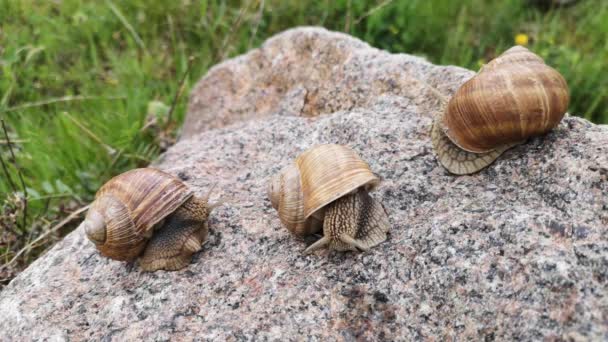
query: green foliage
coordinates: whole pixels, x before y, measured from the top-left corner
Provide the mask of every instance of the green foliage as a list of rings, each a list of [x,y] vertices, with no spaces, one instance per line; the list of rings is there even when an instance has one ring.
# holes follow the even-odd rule
[[[0,205],[4,205],[6,215],[22,215],[22,205],[15,203],[13,184],[23,196],[18,176],[19,167],[27,186],[28,221],[22,230],[46,231],[70,212],[90,201],[96,189],[113,175],[134,167],[146,165],[158,155],[165,146],[160,137],[173,136],[183,119],[186,106],[185,95],[176,103],[170,123],[167,114],[188,67],[190,55],[195,58],[184,84],[185,94],[210,66],[254,47],[273,34],[297,25],[318,25],[352,34],[379,48],[424,56],[434,63],[451,64],[476,69],[514,44],[514,35],[522,33],[530,37],[529,48],[542,56],[565,76],[571,89],[571,112],[596,122],[608,123],[608,78],[603,73],[608,56],[608,3],[600,0],[581,1],[572,7],[541,10],[530,6],[523,0],[490,1],[480,0],[456,1],[447,0],[363,1],[342,0],[313,2],[290,0],[245,1],[203,0],[162,1],[158,0],[108,1],[65,0],[61,1],[0,0],[0,115],[6,122],[17,159],[12,160],[4,136],[0,137],[0,153],[7,165],[12,183],[0,168]],[[13,255],[0,234],[0,257]],[[150,113],[148,108],[164,108]]]
[[[529,48],[544,58],[546,62],[562,73],[568,82],[571,92],[570,112],[598,123],[608,123],[608,79],[604,72],[608,55],[608,2],[596,0],[581,1],[575,6],[544,11],[528,6],[522,0],[494,1],[473,0],[467,1],[437,1],[399,1],[374,14],[352,29],[353,33],[378,47],[395,52],[404,52],[422,55],[439,64],[454,64],[475,70],[514,44],[515,34],[523,33],[530,37]]]

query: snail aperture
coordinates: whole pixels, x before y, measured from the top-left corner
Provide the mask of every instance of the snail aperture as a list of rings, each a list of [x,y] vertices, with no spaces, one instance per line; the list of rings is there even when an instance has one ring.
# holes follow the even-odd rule
[[[278,212],[281,221],[291,233],[300,236],[314,234],[322,229],[324,236],[304,251],[308,253],[325,246],[340,251],[361,249],[366,250],[384,241],[390,225],[387,214],[381,204],[367,193],[378,185],[380,180],[370,169],[368,164],[359,157],[352,149],[342,145],[328,144],[315,146],[298,156],[295,162],[285,168],[271,179],[268,194],[272,205]]]
[[[114,177],[100,188],[81,226],[87,236],[95,245],[102,255],[119,261],[131,261],[143,254],[140,260],[140,265],[144,271],[165,270],[175,270],[185,267],[190,261],[192,255],[200,249],[207,236],[207,219],[210,212],[217,204],[209,205],[207,199],[194,196],[192,191],[179,179],[165,172],[151,168],[143,168],[129,171]]]
[[[441,164],[453,174],[467,174],[476,172],[491,164],[506,150],[524,141],[529,137],[544,134],[557,126],[565,114],[569,103],[569,94],[566,82],[559,72],[545,64],[541,57],[520,46],[514,46],[486,65],[471,79],[463,84],[449,101],[443,113],[435,117],[431,134],[433,145]]]

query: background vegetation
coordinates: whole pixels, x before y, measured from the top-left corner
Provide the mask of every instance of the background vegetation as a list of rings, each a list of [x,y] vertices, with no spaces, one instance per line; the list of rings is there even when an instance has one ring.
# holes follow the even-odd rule
[[[572,93],[570,112],[599,123],[608,123],[608,78],[605,72],[608,50],[608,2],[600,0],[582,0],[567,8],[539,8],[530,4],[531,0],[464,1],[438,0],[365,1],[335,0],[330,1],[266,0],[237,1],[213,0],[58,1],[0,0],[0,115],[6,127],[6,134],[0,129],[0,153],[3,163],[0,175],[0,286],[55,241],[76,226],[78,215],[100,185],[114,175],[131,168],[146,165],[174,140],[186,109],[186,96],[178,97],[181,87],[185,95],[211,65],[255,47],[271,35],[296,25],[318,25],[352,34],[379,48],[424,56],[434,63],[459,65],[475,70],[514,43],[515,37],[565,75]]]

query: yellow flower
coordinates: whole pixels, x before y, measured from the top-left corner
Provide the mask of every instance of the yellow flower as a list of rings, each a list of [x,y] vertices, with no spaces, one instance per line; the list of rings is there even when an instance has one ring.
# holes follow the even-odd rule
[[[528,44],[529,40],[529,38],[527,34],[523,33],[520,33],[515,36],[515,44],[525,46]]]

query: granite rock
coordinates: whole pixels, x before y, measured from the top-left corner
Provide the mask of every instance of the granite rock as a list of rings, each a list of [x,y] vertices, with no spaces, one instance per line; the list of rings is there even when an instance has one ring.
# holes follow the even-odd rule
[[[217,183],[212,199],[222,196],[228,202],[211,213],[209,241],[187,269],[175,272],[141,273],[136,266],[102,258],[80,230],[75,230],[11,282],[0,294],[0,340],[8,337],[15,340],[427,340],[588,340],[608,340],[608,129],[574,117],[565,118],[556,130],[506,152],[496,163],[476,175],[455,177],[436,163],[429,137],[432,113],[437,111],[438,102],[428,89],[429,85],[448,95],[474,73],[460,68],[435,66],[418,57],[382,52],[346,35],[315,28],[299,28],[276,35],[259,49],[214,67],[194,90],[182,138],[159,159],[155,166],[180,176],[201,196]],[[316,238],[297,240],[283,228],[265,193],[268,179],[308,147],[321,143],[340,143],[354,148],[384,180],[372,195],[383,202],[393,224],[387,241],[366,253],[320,251],[306,257],[300,252]]]
[[[367,44],[348,35],[311,28],[302,28],[285,32],[270,39],[260,48],[211,68],[206,76],[193,89],[183,130],[182,138],[188,138],[205,130],[224,127],[238,122],[275,116],[297,116],[310,117],[372,106],[378,97],[391,94],[408,99],[419,107],[420,112],[428,115],[437,110],[436,100],[428,86],[450,93],[474,73],[463,68],[434,66],[419,57],[403,54],[392,54],[371,47]]]

